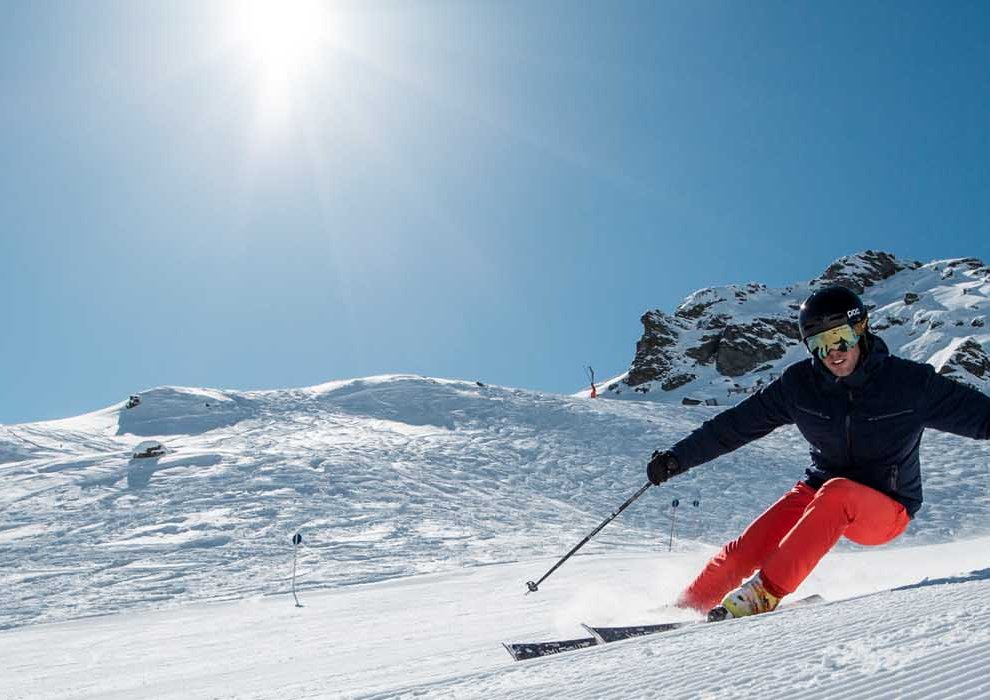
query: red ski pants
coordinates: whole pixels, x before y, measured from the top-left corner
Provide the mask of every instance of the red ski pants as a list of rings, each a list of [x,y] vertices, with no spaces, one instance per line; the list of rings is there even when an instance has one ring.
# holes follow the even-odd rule
[[[910,520],[903,505],[883,493],[849,479],[835,478],[826,482],[817,492],[803,482],[799,483],[748,526],[741,536],[725,545],[707,564],[700,574],[680,595],[678,605],[705,611],[721,603],[723,598],[756,570],[761,570],[761,580],[771,594],[781,597],[794,591],[842,536],[862,545],[877,545],[889,542],[904,532]]]

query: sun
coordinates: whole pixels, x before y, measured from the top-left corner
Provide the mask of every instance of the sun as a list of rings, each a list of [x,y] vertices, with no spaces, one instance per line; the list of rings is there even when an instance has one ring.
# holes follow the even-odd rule
[[[246,0],[237,4],[239,31],[242,41],[267,72],[288,73],[300,70],[305,62],[318,50],[326,31],[326,17],[321,4],[313,0]]]
[[[267,80],[285,81],[294,78],[306,69],[307,65],[319,58],[319,51],[326,38],[327,26],[327,15],[322,3],[311,0],[244,0],[235,4],[238,38],[263,72]]]
[[[244,40],[267,70],[286,71],[298,70],[319,46],[323,38],[325,17],[320,4],[314,1],[296,0],[275,1],[271,0],[249,0],[241,5]]]

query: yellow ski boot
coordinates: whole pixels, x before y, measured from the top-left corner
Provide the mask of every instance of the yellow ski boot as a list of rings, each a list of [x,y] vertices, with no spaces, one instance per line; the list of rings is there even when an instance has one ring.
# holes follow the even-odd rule
[[[749,616],[772,611],[778,606],[780,599],[768,592],[764,585],[758,573],[737,589],[728,594],[722,601],[722,605],[733,618]]]

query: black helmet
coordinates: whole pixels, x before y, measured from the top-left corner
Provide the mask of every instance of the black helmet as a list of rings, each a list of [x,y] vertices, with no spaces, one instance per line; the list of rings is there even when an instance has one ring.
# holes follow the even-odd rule
[[[799,324],[802,341],[806,341],[811,336],[847,323],[861,336],[865,331],[867,319],[867,309],[857,294],[842,286],[827,286],[816,291],[801,304],[799,315]]]

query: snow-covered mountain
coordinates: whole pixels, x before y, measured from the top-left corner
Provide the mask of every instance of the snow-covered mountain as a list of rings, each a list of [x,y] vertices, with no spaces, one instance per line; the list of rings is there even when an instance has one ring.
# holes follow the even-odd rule
[[[334,382],[302,389],[254,392],[175,387],[152,388],[106,409],[67,420],[0,427],[0,699],[100,697],[107,698],[677,697],[982,697],[990,693],[984,670],[990,656],[985,610],[990,581],[986,551],[990,538],[990,445],[930,431],[922,444],[926,503],[904,536],[891,546],[870,550],[844,543],[806,580],[801,592],[826,594],[827,606],[626,642],[573,655],[515,664],[499,643],[580,635],[579,621],[625,625],[687,615],[668,606],[716,547],[742,528],[804,473],[808,445],[789,427],[646,493],[531,595],[524,590],[644,482],[647,455],[685,435],[721,408],[654,401],[605,401],[416,376],[394,375]],[[956,261],[894,271],[942,280],[937,293],[866,285],[875,321],[898,349],[911,348],[977,379],[985,338],[973,332],[973,308],[988,292],[977,263]],[[754,288],[748,325],[783,329],[793,298]],[[701,293],[692,297],[708,322],[735,303]],[[290,592],[294,533],[302,533],[297,585],[305,608],[296,608]],[[728,648],[751,673],[712,677]],[[934,340],[967,319],[969,331],[944,347]],[[735,365],[732,353],[717,349],[706,372]],[[888,592],[889,587],[942,577],[918,588]]]
[[[986,324],[990,302],[990,267],[973,258],[934,261],[926,264],[901,260],[888,253],[868,251],[833,262],[818,278],[777,290],[758,283],[701,289],[687,297],[671,315],[654,309],[641,316],[644,329],[628,372],[606,383],[602,396],[683,403],[734,404],[780,374],[790,364],[806,356],[796,322],[800,302],[821,285],[842,284],[860,293],[869,309],[872,328],[897,355],[934,365],[940,372],[990,393],[990,327]]]
[[[120,404],[79,418],[0,428],[0,592],[0,628],[121,610],[134,606],[285,591],[290,535],[301,530],[306,540],[301,581],[306,588],[350,585],[536,557],[567,549],[644,480],[644,463],[653,449],[679,439],[719,409],[621,401],[597,401],[416,376],[383,376],[284,391],[240,392],[170,387],[141,392],[138,405]],[[733,535],[799,476],[807,462],[807,447],[796,430],[782,431],[676,480],[662,497],[647,498],[613,524],[590,548],[653,548],[668,536],[671,497],[703,504],[680,516],[681,547],[718,543]],[[933,433],[925,440],[927,506],[904,542],[941,542],[989,533],[990,493],[986,477],[990,446]],[[165,455],[134,459],[133,448],[151,438],[163,443]]]
[[[163,387],[78,419],[0,427],[0,680],[0,698],[390,697],[832,697],[883,696],[880,680],[904,697],[976,697],[987,689],[983,670],[990,652],[982,611],[990,585],[985,552],[990,532],[990,445],[932,432],[925,439],[926,506],[897,545],[868,551],[846,544],[825,560],[804,586],[837,601],[932,577],[956,577],[957,581],[716,628],[697,630],[522,664],[512,662],[499,642],[574,636],[581,620],[619,625],[685,614],[666,608],[718,543],[733,535],[802,474],[807,448],[796,431],[787,429],[647,493],[529,597],[523,582],[538,577],[644,481],[644,460],[654,447],[672,442],[720,409],[639,401],[599,401],[412,376],[384,376],[285,391],[245,392]],[[711,679],[728,643],[750,667],[772,652],[775,672]],[[293,533],[302,532],[298,583],[303,609],[289,596]],[[133,458],[134,447],[154,439],[166,449],[157,457]]]

